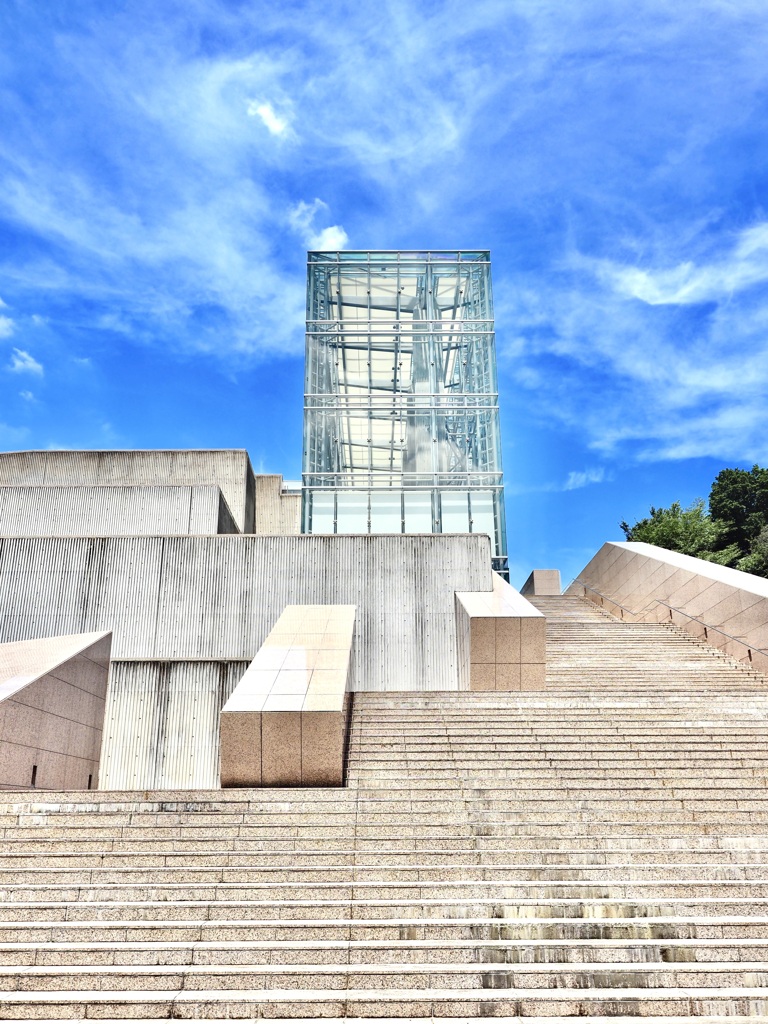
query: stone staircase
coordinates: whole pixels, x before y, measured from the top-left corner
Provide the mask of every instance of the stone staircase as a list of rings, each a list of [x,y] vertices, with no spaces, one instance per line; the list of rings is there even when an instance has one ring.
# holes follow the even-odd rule
[[[541,693],[415,693],[355,695],[346,789],[149,793],[1,794],[0,819],[0,1019],[348,1017],[628,1017],[768,1019],[768,685],[765,680],[672,627],[619,622],[577,598],[536,599],[548,618],[549,690]]]

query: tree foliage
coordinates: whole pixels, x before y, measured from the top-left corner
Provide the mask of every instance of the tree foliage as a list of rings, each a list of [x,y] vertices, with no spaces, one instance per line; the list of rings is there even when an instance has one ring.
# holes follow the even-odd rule
[[[763,529],[768,523],[768,470],[755,465],[751,471],[736,469],[723,469],[712,484],[709,499],[710,516],[721,524],[723,541],[726,544],[736,543],[744,554],[749,552]]]
[[[650,516],[637,522],[631,528],[625,521],[620,524],[628,541],[641,541],[694,556],[698,556],[713,549],[717,541],[717,528],[706,510],[704,500],[698,499],[685,509],[678,502],[673,502],[669,508],[650,508]]]
[[[630,526],[624,521],[620,525],[628,541],[641,541],[729,566],[768,578],[768,470],[755,465],[752,470],[724,469],[717,476],[711,487],[708,509],[703,499],[698,499],[685,509],[676,501],[667,508],[650,508],[650,515]]]

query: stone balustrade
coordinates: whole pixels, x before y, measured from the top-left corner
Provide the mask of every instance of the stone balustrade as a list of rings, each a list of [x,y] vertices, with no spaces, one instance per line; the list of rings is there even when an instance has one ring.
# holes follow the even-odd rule
[[[768,672],[768,580],[728,567],[640,542],[608,542],[600,549],[567,590],[567,594],[585,597],[618,617],[631,621],[671,622],[763,673]]]

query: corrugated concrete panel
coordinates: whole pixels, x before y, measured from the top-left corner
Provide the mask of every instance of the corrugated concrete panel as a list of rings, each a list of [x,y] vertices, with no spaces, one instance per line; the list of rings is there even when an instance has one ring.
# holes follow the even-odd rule
[[[215,534],[239,532],[219,488],[215,485],[151,487],[110,486],[28,487],[0,486],[0,534],[7,536],[106,536]]]
[[[107,538],[0,538],[0,641],[112,628],[114,659],[251,660],[287,604],[355,604],[358,608],[355,673],[357,689],[452,689],[458,686],[454,605],[454,591],[491,590],[489,539],[481,535],[256,537],[258,536]]]
[[[255,533],[261,535],[293,535],[301,533],[301,494],[287,494],[283,492],[283,478],[279,475],[257,474],[255,478]]]
[[[219,788],[219,713],[247,668],[247,662],[113,662],[104,723],[104,741],[102,750],[100,789],[162,788],[203,789]]]
[[[89,485],[166,486],[217,485],[223,493],[235,521],[242,532],[252,533],[254,528],[254,478],[247,452],[243,450],[144,450],[140,451],[40,451],[0,453],[0,485],[41,487]]]

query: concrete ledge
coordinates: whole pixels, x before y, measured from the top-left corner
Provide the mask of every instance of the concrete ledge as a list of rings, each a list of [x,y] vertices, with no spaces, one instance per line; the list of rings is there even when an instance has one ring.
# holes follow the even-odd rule
[[[697,637],[764,673],[768,673],[768,580],[700,559],[639,542],[609,542],[604,545],[569,587],[566,593],[585,597],[618,617],[631,621],[673,622]]]
[[[498,574],[493,573],[493,591],[455,593],[458,655],[459,689],[512,691],[544,689],[546,684],[546,618]]]
[[[343,786],[344,760],[349,715],[355,610],[355,605],[288,605],[220,713],[221,787],[266,786]]]

